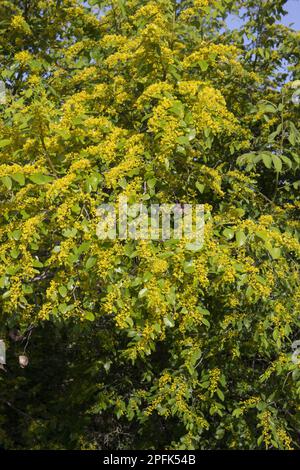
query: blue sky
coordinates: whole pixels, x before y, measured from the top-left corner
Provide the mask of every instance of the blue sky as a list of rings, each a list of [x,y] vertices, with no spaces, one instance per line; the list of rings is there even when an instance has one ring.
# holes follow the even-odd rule
[[[282,23],[286,25],[293,23],[293,28],[297,30],[300,30],[300,0],[288,0],[284,8],[287,12],[287,16],[286,14],[282,19]],[[234,27],[238,27],[241,21],[237,18],[230,17],[229,24],[229,25]]]
[[[283,23],[285,24],[294,23],[293,28],[299,30],[300,30],[300,0],[288,0],[287,4],[286,4],[285,8],[288,12],[288,13],[283,19]]]

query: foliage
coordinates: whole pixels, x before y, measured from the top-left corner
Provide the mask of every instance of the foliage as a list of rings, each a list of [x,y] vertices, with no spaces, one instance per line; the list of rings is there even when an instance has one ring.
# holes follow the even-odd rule
[[[300,369],[291,359],[293,341],[299,338],[300,291],[299,278],[299,108],[291,98],[299,86],[299,32],[276,23],[284,12],[284,1],[172,0],[89,1],[89,5],[75,0],[5,0],[0,3],[1,25],[0,48],[1,78],[6,84],[8,101],[0,106],[0,336],[7,340],[8,372],[0,371],[0,440],[6,448],[92,448],[245,449],[270,448],[289,449],[299,447],[299,421]],[[131,202],[159,203],[176,202],[205,205],[205,242],[202,250],[192,249],[184,239],[167,241],[101,240],[96,235],[98,205],[117,202],[123,195]],[[239,13],[244,17],[240,30],[227,29],[226,17]],[[16,358],[25,349],[29,357],[29,366],[21,371]]]

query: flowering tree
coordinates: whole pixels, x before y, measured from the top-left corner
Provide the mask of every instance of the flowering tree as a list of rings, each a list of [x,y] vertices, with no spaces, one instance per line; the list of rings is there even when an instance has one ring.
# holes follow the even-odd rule
[[[0,442],[10,448],[102,448],[245,449],[268,448],[290,449],[299,446],[299,416],[300,370],[291,345],[299,338],[299,301],[299,141],[297,96],[299,85],[299,32],[276,23],[283,13],[284,1],[132,0],[80,2],[76,0],[4,0],[0,4],[1,23],[0,50],[1,78],[6,84],[6,100],[0,107],[0,335],[7,345],[7,372],[0,371]],[[202,248],[183,238],[165,240],[99,239],[97,209],[102,204],[117,204],[123,196],[131,203],[205,204],[205,239]],[[224,19],[241,11],[244,16],[240,30],[228,30]],[[15,356],[28,356],[29,364],[21,370]]]

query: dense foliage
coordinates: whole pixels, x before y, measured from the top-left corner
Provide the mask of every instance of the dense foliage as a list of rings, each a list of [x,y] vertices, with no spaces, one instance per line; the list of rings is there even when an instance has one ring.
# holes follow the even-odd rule
[[[16,449],[108,449],[127,448],[216,449],[299,448],[300,431],[300,368],[292,358],[292,342],[300,338],[299,225],[300,136],[298,102],[300,33],[279,23],[284,11],[285,0],[182,0],[125,0],[81,2],[77,0],[2,0],[0,4],[0,78],[6,83],[6,103],[0,104],[0,336],[7,344],[7,370],[0,370],[0,445]],[[184,239],[163,241],[102,240],[97,237],[97,207],[103,203],[115,204],[125,194],[131,202],[205,204],[205,242],[201,250]],[[239,14],[242,18],[240,29],[227,28],[226,17]],[[18,355],[27,355],[30,364],[20,369]]]

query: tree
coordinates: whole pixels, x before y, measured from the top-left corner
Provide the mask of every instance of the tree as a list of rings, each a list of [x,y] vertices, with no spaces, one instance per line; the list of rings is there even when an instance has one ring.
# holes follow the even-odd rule
[[[292,360],[292,342],[299,338],[299,131],[296,123],[300,113],[295,98],[299,84],[299,69],[292,67],[299,56],[299,33],[275,23],[283,13],[283,0],[251,2],[211,1],[136,0],[100,2],[18,0],[1,2],[0,60],[8,97],[0,112],[0,238],[0,310],[1,336],[8,344],[8,372],[0,375],[0,438],[7,448],[131,448],[218,449],[295,448],[299,446],[299,364]],[[102,204],[117,204],[124,195],[131,202],[205,204],[205,242],[202,248],[185,240],[101,240],[97,235],[97,208]],[[243,26],[235,32],[224,25],[228,14],[244,14]],[[25,351],[30,364],[20,372],[15,356]],[[286,62],[290,65],[289,75],[282,70]]]

